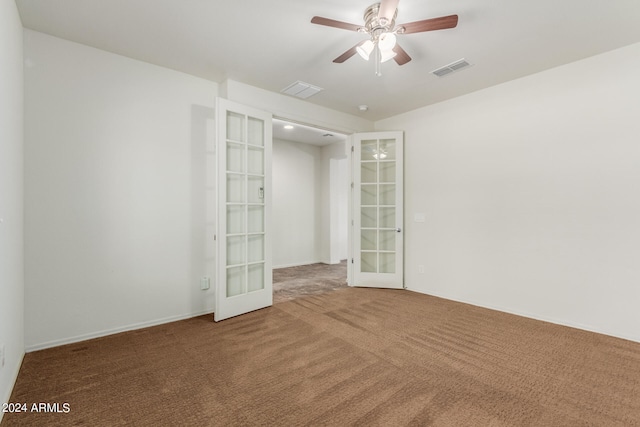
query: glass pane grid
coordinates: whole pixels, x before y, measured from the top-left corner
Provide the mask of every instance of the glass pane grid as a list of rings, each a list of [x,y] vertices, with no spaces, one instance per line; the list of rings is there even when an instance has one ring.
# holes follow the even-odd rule
[[[265,168],[264,161],[265,157],[264,120],[232,112],[228,112],[227,117],[227,232],[227,296],[230,297],[264,289],[265,285],[265,238],[264,221],[265,205],[264,198]]]
[[[386,140],[367,140],[361,142],[360,167],[360,238],[361,272],[368,273],[395,273],[396,243],[396,217],[395,213],[396,179],[396,142],[393,138]]]
[[[251,145],[260,146],[264,146],[264,120],[252,117],[247,117],[247,133],[248,137],[247,140]]]
[[[246,148],[248,149],[247,160],[247,172],[251,174],[255,174],[264,175],[264,149],[261,147],[255,147],[250,145]]]
[[[239,267],[235,267],[227,268],[226,277],[227,277],[226,284],[226,291],[227,297],[231,297],[244,294],[246,293],[246,269],[244,265]]]
[[[227,139],[234,141],[244,142],[245,140],[246,116],[241,114],[228,111],[227,114]]]
[[[265,283],[264,277],[265,275],[265,267],[264,263],[258,263],[256,264],[252,264],[247,267],[248,272],[248,276],[247,291],[252,292],[264,289]]]

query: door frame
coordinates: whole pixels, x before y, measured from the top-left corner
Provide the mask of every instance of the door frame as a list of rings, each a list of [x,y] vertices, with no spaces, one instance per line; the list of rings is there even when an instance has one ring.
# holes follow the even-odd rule
[[[273,299],[272,276],[271,219],[272,116],[269,112],[218,97],[216,101],[216,184],[217,199],[216,208],[216,243],[217,277],[215,287],[215,301],[214,322],[222,320],[272,305]],[[244,201],[240,202],[245,208],[241,234],[245,236],[244,255],[245,281],[244,292],[235,296],[227,296],[227,268],[235,268],[227,265],[227,209],[232,203],[227,201],[227,175],[236,174],[227,170],[227,144],[243,146],[243,169],[239,174],[244,176],[243,181]],[[248,193],[250,177],[259,178],[262,176],[262,193],[263,222],[262,226],[263,244],[262,250],[263,276],[262,289],[249,290],[249,271],[251,263],[248,259],[249,246],[249,236],[256,233],[249,230],[249,208],[256,204],[250,202]],[[263,159],[262,175],[250,172],[248,155],[250,148],[259,149],[259,145],[250,143],[248,119],[252,117],[263,121]],[[247,123],[243,122],[243,141],[233,141],[227,134],[227,111],[238,112],[247,118]]]
[[[404,189],[404,131],[381,131],[379,132],[354,133],[350,137],[350,151],[351,161],[349,162],[350,174],[349,205],[349,231],[348,285],[352,286],[407,289],[404,280]],[[391,281],[384,278],[371,278],[365,282],[356,283],[356,269],[360,264],[359,254],[356,250],[357,245],[355,240],[359,235],[356,231],[356,227],[360,222],[360,218],[356,221],[355,216],[360,214],[360,206],[356,206],[356,202],[360,199],[355,194],[357,185],[360,180],[356,175],[361,169],[355,163],[360,161],[360,150],[355,148],[357,139],[361,141],[367,139],[395,139],[399,142],[396,155],[400,168],[399,173],[396,173],[396,191],[400,191],[399,204],[396,197],[396,220],[395,224],[398,231],[396,249],[400,254],[400,261],[396,267],[396,277]]]

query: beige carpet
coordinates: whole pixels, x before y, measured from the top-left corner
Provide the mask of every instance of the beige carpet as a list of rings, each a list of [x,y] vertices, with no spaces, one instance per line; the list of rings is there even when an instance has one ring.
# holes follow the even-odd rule
[[[27,354],[12,397],[12,402],[68,402],[70,413],[40,414],[6,414],[1,427],[26,425],[43,426],[127,426],[332,425],[517,426],[640,426],[640,344],[404,291],[349,288],[290,301],[215,324],[207,316]]]

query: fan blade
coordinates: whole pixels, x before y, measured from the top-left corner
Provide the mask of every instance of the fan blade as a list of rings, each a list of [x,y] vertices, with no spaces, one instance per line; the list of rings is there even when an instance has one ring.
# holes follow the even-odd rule
[[[356,48],[363,44],[366,40],[359,43],[351,48],[335,59],[332,61],[335,63],[342,63],[346,61],[346,60],[350,58],[357,53]]]
[[[404,31],[399,31],[399,33],[406,34],[415,33],[438,30],[452,28],[456,28],[458,21],[458,15],[451,15],[443,17],[428,19],[400,25],[397,27],[404,28]]]
[[[395,62],[400,66],[405,64],[410,61],[412,59],[402,47],[398,44],[397,43],[393,49],[393,51],[397,54],[394,58]]]
[[[386,18],[388,23],[392,22],[398,5],[399,0],[382,0],[379,7],[378,16],[379,19],[383,17]]]
[[[311,23],[332,27],[353,31],[357,31],[363,27],[357,25],[331,19],[315,16],[311,19]]]

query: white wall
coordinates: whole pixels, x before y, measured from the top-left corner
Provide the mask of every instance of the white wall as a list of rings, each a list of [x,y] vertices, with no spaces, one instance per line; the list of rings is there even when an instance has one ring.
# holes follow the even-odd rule
[[[273,267],[277,268],[315,263],[320,261],[319,235],[320,231],[321,205],[320,195],[322,187],[321,174],[322,165],[321,148],[313,145],[281,140],[273,140],[272,170],[273,184],[272,214],[273,228]]]
[[[347,144],[342,141],[322,147],[322,178],[323,185],[321,197],[321,210],[322,214],[320,227],[321,227],[320,241],[321,261],[328,264],[335,264],[347,258],[348,247],[347,243],[348,233],[348,195],[347,188],[348,182]]]
[[[275,116],[293,121],[340,132],[346,134],[369,131],[375,129],[372,121],[317,105],[301,99],[279,93],[272,92],[232,80],[227,80],[220,86],[220,96],[233,101],[271,112]]]
[[[24,353],[24,323],[23,226],[23,47],[22,24],[13,0],[0,1],[0,348],[4,345],[5,353],[4,367],[0,364],[0,403],[8,402]],[[3,415],[0,411],[0,421]]]
[[[348,221],[347,164],[345,142],[340,142],[321,147],[292,141],[274,140],[273,149],[273,262],[274,268],[280,268],[321,262],[329,264],[336,263],[347,257],[347,225]]]
[[[405,130],[406,284],[413,290],[640,341],[640,193],[640,117],[640,44],[637,44],[378,122],[376,128]],[[413,223],[415,213],[426,213],[426,223]],[[418,265],[425,266],[425,274],[418,274]]]
[[[332,194],[331,219],[331,252],[330,250],[331,263],[337,263],[348,258],[348,231],[349,211],[348,207],[349,199],[349,165],[347,157],[343,158],[335,158],[330,160],[331,164],[330,169],[330,182]]]
[[[201,292],[198,279],[206,272],[206,171],[208,131],[218,87],[211,82],[25,29],[25,254],[26,344],[28,350],[45,347],[213,311],[213,289]]]

